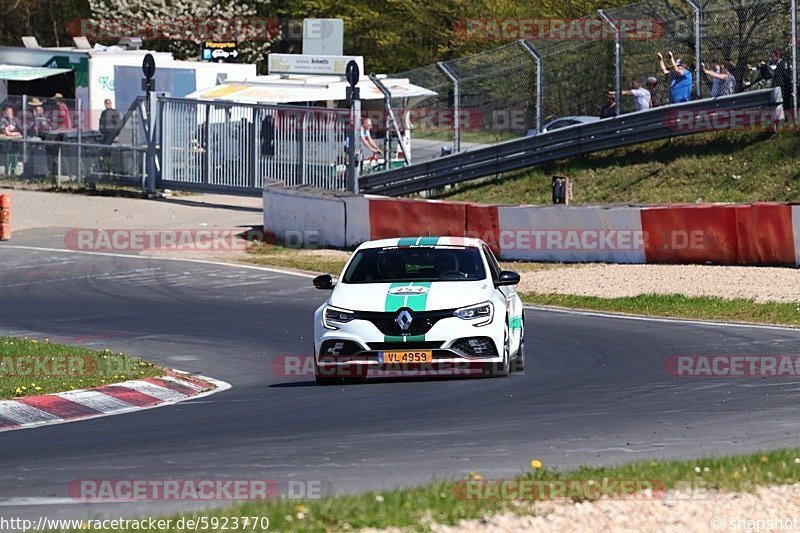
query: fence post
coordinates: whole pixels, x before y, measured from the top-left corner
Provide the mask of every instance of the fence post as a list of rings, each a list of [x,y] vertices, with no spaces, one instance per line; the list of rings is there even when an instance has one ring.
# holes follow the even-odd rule
[[[76,99],[77,119],[77,139],[78,143],[77,150],[77,160],[76,164],[77,180],[78,185],[82,183],[82,126],[81,122],[82,112],[82,103],[80,98]]]
[[[537,134],[541,132],[542,120],[542,95],[543,91],[542,86],[542,63],[541,56],[532,44],[525,39],[518,41],[524,49],[529,52],[534,59],[536,64],[536,92],[535,96],[536,118],[536,130]]]
[[[622,74],[621,34],[619,26],[613,22],[611,18],[606,15],[603,9],[598,9],[597,11],[603,20],[609,24],[614,32],[615,40],[615,83],[616,105],[616,111],[617,115],[621,115],[621,94],[622,86],[621,82]]]
[[[157,108],[155,94],[151,91],[147,91],[147,111],[148,133],[146,159],[147,176],[146,177],[146,193],[151,196],[156,194],[156,136],[155,132],[157,127]]]
[[[453,152],[460,152],[461,137],[460,132],[461,127],[460,122],[460,79],[456,73],[444,62],[437,62],[437,67],[452,81],[454,88],[454,98],[453,107],[454,115],[453,119],[454,135],[453,141],[454,145]]]
[[[793,109],[792,124],[796,125],[797,114],[798,110],[798,98],[797,75],[797,4],[796,0],[791,0],[791,40],[792,62],[792,107]]]
[[[701,24],[703,8],[696,0],[687,0],[693,9],[694,13],[695,50],[695,68],[694,79],[696,95],[698,99],[702,99],[701,66],[702,57],[701,55],[702,35]]]

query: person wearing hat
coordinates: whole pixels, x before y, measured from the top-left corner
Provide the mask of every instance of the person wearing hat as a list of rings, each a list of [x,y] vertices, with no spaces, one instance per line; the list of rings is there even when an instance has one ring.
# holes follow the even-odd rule
[[[64,129],[68,130],[73,129],[70,110],[63,98],[62,93],[56,93],[53,98],[56,102],[57,110],[56,125],[56,129]]]
[[[46,115],[44,109],[42,101],[38,98],[34,97],[28,101],[28,106],[31,110],[32,117],[30,122],[27,127],[29,135],[33,137],[41,137],[52,129],[52,125]]]
[[[658,89],[658,79],[653,76],[648,76],[645,81],[646,82],[645,87],[651,94],[651,107],[653,108],[665,105],[665,103],[662,92]]]
[[[662,53],[657,53],[660,68],[663,74],[667,76],[670,80],[669,93],[669,99],[670,103],[690,102],[691,96],[693,78],[692,73],[681,59],[676,60],[672,51],[668,51],[668,55],[671,65],[669,70],[665,64]]]

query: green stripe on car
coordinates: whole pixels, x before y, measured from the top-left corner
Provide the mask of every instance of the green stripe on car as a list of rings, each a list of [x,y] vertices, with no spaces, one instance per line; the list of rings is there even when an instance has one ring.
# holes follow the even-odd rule
[[[519,316],[515,317],[511,317],[509,322],[509,326],[510,330],[518,330],[522,329],[522,316]]]

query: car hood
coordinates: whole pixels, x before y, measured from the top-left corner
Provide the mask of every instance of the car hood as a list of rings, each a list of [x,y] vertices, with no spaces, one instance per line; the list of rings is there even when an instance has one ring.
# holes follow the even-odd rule
[[[488,301],[494,286],[488,279],[479,281],[452,281],[388,283],[348,284],[338,283],[331,296],[330,304],[344,309],[362,311],[394,311],[402,307],[408,307],[414,310],[425,311],[457,308]]]

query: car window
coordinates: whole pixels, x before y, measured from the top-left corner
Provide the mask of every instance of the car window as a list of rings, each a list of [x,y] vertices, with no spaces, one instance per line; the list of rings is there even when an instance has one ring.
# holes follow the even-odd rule
[[[484,253],[486,256],[489,267],[492,277],[493,281],[498,281],[501,268],[493,253],[488,247],[484,245],[483,247]]]
[[[341,280],[345,283],[407,282],[418,281],[475,281],[485,279],[486,275],[478,248],[450,246],[446,247],[428,247],[413,246],[409,247],[391,247],[364,249],[356,252]]]

